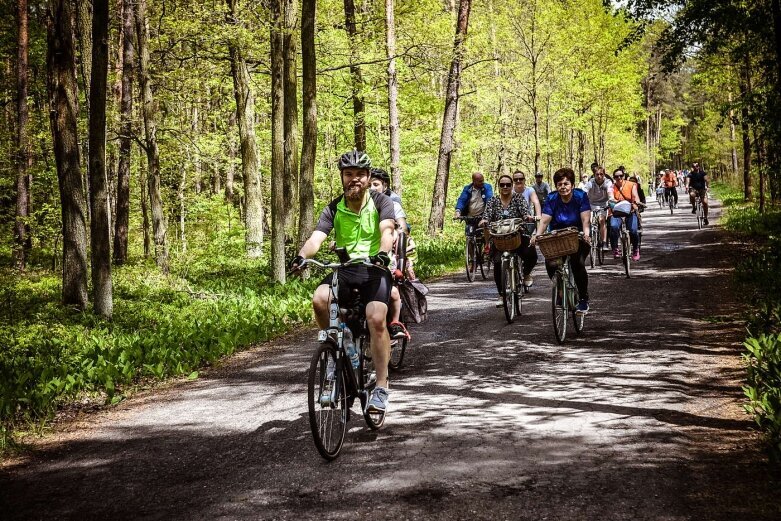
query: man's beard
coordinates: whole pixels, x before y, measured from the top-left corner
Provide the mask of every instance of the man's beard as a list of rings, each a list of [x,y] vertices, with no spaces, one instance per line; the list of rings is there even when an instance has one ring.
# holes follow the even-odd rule
[[[345,196],[348,200],[355,201],[362,201],[364,197],[366,191],[366,187],[359,185],[350,185],[345,190]]]

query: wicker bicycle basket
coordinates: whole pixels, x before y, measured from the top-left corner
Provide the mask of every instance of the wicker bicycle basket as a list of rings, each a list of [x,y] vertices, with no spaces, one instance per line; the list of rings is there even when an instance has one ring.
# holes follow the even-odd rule
[[[502,251],[511,251],[520,247],[522,239],[523,219],[506,219],[489,224],[489,231],[491,238],[497,250]]]
[[[538,246],[541,252],[546,259],[563,257],[577,252],[579,247],[579,232],[574,228],[567,228],[565,229],[539,235],[536,240]]]

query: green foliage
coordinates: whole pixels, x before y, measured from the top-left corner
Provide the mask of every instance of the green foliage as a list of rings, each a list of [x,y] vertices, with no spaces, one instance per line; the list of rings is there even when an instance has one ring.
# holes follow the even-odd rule
[[[724,203],[727,210],[724,222],[727,229],[753,239],[756,243],[754,251],[744,257],[735,270],[736,281],[747,290],[744,296],[747,302],[751,302],[751,311],[748,317],[749,336],[744,343],[746,351],[742,356],[747,372],[746,385],[742,388],[749,403],[743,405],[767,438],[770,457],[777,462],[781,462],[781,236],[777,235],[781,228],[781,212],[776,207],[761,215],[754,204],[744,202],[742,192],[723,184],[714,183],[712,187]]]
[[[743,354],[743,359],[747,372],[747,384],[742,388],[748,401],[744,408],[754,419],[759,428],[764,431],[768,441],[771,458],[777,462],[781,462],[781,334],[769,335],[762,334],[758,337],[750,337],[744,343],[747,352]]]

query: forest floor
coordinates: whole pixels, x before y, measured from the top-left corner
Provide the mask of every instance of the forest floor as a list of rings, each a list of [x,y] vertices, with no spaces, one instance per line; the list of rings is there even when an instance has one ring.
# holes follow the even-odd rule
[[[759,438],[742,408],[741,341],[745,332],[731,270],[742,248],[717,226],[718,203],[709,228],[698,231],[687,201],[674,216],[653,206],[646,214],[642,257],[629,281],[609,254],[606,265],[590,271],[591,312],[583,335],[558,346],[551,327],[549,287],[541,262],[535,270],[536,285],[523,301],[523,316],[509,326],[498,308],[492,279],[469,284],[462,273],[430,283],[429,321],[412,329],[413,338],[402,370],[392,380],[391,408],[384,428],[369,432],[359,414],[353,414],[342,455],[330,464],[321,459],[313,445],[307,417],[306,376],[316,337],[311,329],[241,353],[201,377],[136,396],[117,406],[62,423],[25,453],[0,467],[0,518],[13,519],[428,519],[775,520],[781,519],[780,476],[768,467]]]

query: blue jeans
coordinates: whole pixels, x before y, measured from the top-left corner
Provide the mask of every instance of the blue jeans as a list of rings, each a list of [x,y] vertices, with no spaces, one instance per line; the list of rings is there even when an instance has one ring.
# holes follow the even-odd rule
[[[629,216],[625,218],[630,237],[630,241],[633,249],[638,248],[638,218],[637,214],[633,212]],[[609,237],[611,248],[614,250],[618,248],[618,244],[621,221],[622,218],[611,216],[610,220]]]

